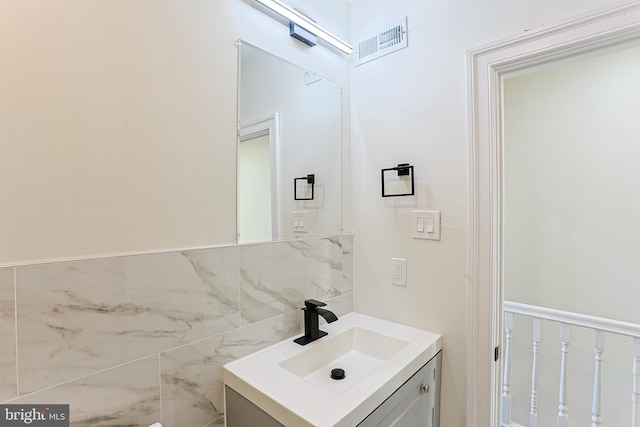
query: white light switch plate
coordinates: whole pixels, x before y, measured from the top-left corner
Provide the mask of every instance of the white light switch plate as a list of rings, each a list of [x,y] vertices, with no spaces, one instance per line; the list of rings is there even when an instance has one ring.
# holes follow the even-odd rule
[[[412,237],[416,239],[421,239],[440,240],[440,233],[441,213],[438,211],[428,211],[414,210],[412,214]]]
[[[305,233],[308,231],[307,222],[307,211],[293,211],[293,231],[299,233]]]

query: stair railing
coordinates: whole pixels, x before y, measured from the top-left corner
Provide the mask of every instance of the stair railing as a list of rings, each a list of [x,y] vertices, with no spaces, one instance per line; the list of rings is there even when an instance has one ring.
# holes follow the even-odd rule
[[[540,320],[546,320],[560,323],[560,344],[561,358],[557,424],[558,427],[568,427],[569,414],[567,404],[567,357],[571,340],[571,327],[576,326],[594,330],[594,378],[591,427],[598,427],[602,426],[601,403],[602,365],[605,342],[605,334],[609,333],[632,337],[632,389],[631,393],[632,411],[631,427],[640,427],[640,325],[636,324],[565,311],[508,301],[504,301],[505,351],[502,402],[502,426],[517,426],[511,419],[511,389],[510,374],[511,342],[513,334],[513,314],[531,317],[533,321],[533,352],[531,380],[532,387],[529,420],[529,427],[538,427],[538,393],[537,386],[539,345],[540,341]]]

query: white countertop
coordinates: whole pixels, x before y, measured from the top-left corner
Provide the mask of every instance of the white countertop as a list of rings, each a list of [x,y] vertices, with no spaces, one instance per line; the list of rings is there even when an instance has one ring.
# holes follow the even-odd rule
[[[223,382],[232,388],[286,426],[310,426],[314,427],[335,426],[354,427],[373,411],[408,379],[442,349],[441,335],[357,313],[349,313],[333,323],[321,325],[321,330],[328,332],[327,336],[305,346],[294,343],[292,338],[225,365],[223,369]],[[283,366],[283,362],[303,353],[321,349],[319,344],[355,327],[368,330],[398,340],[406,341],[406,345],[364,376],[351,383],[329,380],[327,384],[320,385],[295,374]]]

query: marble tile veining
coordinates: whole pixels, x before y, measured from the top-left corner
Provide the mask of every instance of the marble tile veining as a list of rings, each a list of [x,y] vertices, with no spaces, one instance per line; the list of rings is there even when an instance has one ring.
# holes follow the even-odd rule
[[[218,419],[206,424],[206,425],[202,427],[224,426],[225,422],[224,416],[219,418]]]
[[[15,329],[15,310],[14,287],[14,268],[0,268],[0,402],[17,396],[16,364]]]
[[[354,235],[341,235],[342,249],[342,272],[343,270],[342,285],[343,283],[342,292],[344,293],[353,292],[353,267],[354,263],[353,254],[353,243]]]
[[[15,399],[10,402],[16,404],[70,404],[70,425],[74,427],[105,426],[148,426],[160,420],[160,386],[158,378],[159,366],[158,355],[133,362],[48,389]]]
[[[264,244],[240,246],[240,275],[242,320],[247,324],[272,317],[299,308],[305,299],[312,298],[323,300],[342,294],[342,248],[339,237],[331,238],[296,240]]]
[[[338,318],[353,311],[353,292],[349,292],[326,300],[327,308],[333,312]],[[323,321],[321,319],[321,324]]]
[[[239,296],[237,276],[237,247],[110,258],[21,267],[17,268],[18,330],[20,393],[30,392],[66,381],[235,328],[239,325]]]
[[[295,335],[301,332],[298,313],[294,311],[179,348],[161,354],[163,427],[201,427],[221,418],[223,414],[223,398],[222,365]]]

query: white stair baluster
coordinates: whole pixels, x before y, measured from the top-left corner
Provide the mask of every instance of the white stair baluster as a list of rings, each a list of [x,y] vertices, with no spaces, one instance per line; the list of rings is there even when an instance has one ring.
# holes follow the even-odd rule
[[[540,349],[541,321],[550,321],[560,325],[561,333],[561,355],[560,378],[557,423],[557,427],[568,427],[568,357],[572,326],[589,329],[595,332],[594,339],[595,359],[591,427],[598,427],[602,426],[603,361],[605,334],[630,337],[633,341],[632,386],[632,402],[631,427],[640,427],[640,323],[633,323],[572,312],[508,301],[504,301],[504,309],[506,336],[505,343],[504,382],[502,398],[502,415],[503,427],[520,426],[511,422],[513,397],[510,371],[513,321],[515,315],[526,316],[533,320],[533,352],[531,378],[531,402],[529,418],[529,427],[538,427],[539,393]],[[589,391],[580,389],[580,394]]]
[[[511,397],[510,374],[510,346],[512,337],[513,321],[513,313],[505,312],[504,315],[504,320],[506,333],[505,340],[504,369],[502,403],[502,423],[507,426],[511,424]]]
[[[537,427],[537,381],[538,361],[538,357],[540,337],[540,318],[533,318],[533,348],[532,371],[531,382],[532,386],[531,391],[530,418],[530,427]]]
[[[567,365],[568,347],[570,343],[571,333],[571,325],[563,323],[561,325],[561,349],[562,353],[560,386],[559,397],[558,427],[568,427],[567,396]]]
[[[632,369],[633,375],[632,402],[633,405],[632,410],[632,427],[639,427],[640,415],[639,417],[640,394],[640,338],[633,338],[633,365]]]
[[[605,336],[603,331],[597,330],[594,333],[595,368],[592,408],[592,420],[591,427],[598,427],[602,425],[601,412],[601,383],[602,375],[601,371],[602,361],[602,356],[604,349],[604,344]]]

